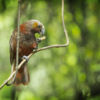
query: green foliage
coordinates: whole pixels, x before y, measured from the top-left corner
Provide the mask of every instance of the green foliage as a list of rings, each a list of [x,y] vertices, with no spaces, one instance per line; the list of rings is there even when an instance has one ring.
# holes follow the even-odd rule
[[[66,26],[69,36],[70,40],[70,44],[67,48],[51,49],[37,53],[30,59],[28,64],[28,68],[30,72],[30,84],[27,86],[20,86],[15,88],[13,87],[14,86],[10,87],[5,86],[1,91],[0,89],[0,100],[12,100],[13,90],[17,91],[16,92],[16,98],[18,98],[18,100],[74,100],[83,100],[82,98],[86,98],[84,100],[99,100],[100,98],[98,90],[98,88],[100,92],[99,83],[100,85],[100,28],[100,10],[99,12],[100,6],[100,0],[88,0],[84,1],[80,0],[73,1],[75,0],[65,0],[65,13],[64,17]],[[21,7],[21,23],[22,23],[30,19],[37,19],[41,21],[44,25],[46,30],[45,34],[46,36],[46,40],[39,44],[39,48],[48,45],[57,44],[61,44],[65,43],[65,38],[62,25],[61,16],[61,0],[22,0]],[[0,0],[0,85],[10,74],[11,66],[9,60],[9,40],[13,30],[17,24],[17,4],[18,6],[17,0]],[[81,99],[79,97],[81,96]]]

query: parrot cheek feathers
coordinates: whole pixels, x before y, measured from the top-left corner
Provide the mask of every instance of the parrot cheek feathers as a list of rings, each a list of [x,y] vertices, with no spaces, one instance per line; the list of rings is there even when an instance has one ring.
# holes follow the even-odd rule
[[[35,33],[39,33],[41,31],[37,28],[35,28],[31,30],[33,31],[31,32]]]

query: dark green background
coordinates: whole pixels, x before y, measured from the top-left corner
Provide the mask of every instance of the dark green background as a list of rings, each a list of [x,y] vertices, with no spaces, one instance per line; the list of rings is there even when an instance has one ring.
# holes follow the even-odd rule
[[[6,86],[0,90],[0,100],[14,100],[15,97],[16,99],[17,100],[100,100],[100,0],[65,0],[65,14],[64,16],[66,27],[68,31],[70,41],[70,45],[66,48],[51,49],[40,52],[32,56],[33,57],[29,60],[28,67],[30,74],[30,81],[29,85],[26,86],[14,87],[13,86],[9,87]],[[21,7],[21,23],[31,19],[37,19],[41,21],[44,25],[46,30],[45,34],[46,38],[38,47],[42,47],[48,45],[61,43],[65,43],[65,38],[62,25],[61,16],[61,0],[22,0]],[[8,76],[10,75],[11,67],[9,59],[9,40],[13,30],[17,25],[17,7],[18,5],[17,0],[0,0],[0,83],[1,85]]]

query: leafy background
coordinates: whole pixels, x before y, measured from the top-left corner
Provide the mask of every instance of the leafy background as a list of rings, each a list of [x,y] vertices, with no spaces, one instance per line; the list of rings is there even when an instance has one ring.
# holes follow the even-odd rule
[[[37,54],[33,55],[28,64],[28,68],[30,72],[31,81],[30,81],[29,85],[25,86],[22,85],[18,87],[11,86],[9,87],[5,86],[4,88],[0,90],[0,100],[100,100],[100,0],[65,0],[65,20],[66,28],[67,28],[70,40],[70,44],[67,48],[51,49],[37,53]],[[61,43],[65,43],[65,39],[63,30],[62,26],[61,15],[61,0],[22,0],[21,9],[21,23],[22,23],[30,19],[37,19],[41,21],[44,25],[46,30],[45,34],[47,39],[38,46],[41,47],[48,45]],[[9,40],[13,30],[17,25],[17,7],[18,5],[17,0],[0,0],[0,83],[1,85],[8,76],[10,75],[11,67],[9,60]]]

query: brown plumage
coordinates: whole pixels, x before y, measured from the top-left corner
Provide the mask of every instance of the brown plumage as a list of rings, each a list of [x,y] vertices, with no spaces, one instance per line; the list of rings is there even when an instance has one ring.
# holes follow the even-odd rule
[[[19,64],[22,60],[23,55],[24,56],[28,56],[33,50],[34,48],[35,50],[38,46],[38,44],[36,40],[35,33],[38,33],[43,34],[44,32],[44,27],[42,23],[41,23],[37,20],[30,20],[20,25],[20,34],[19,49]],[[12,34],[10,40],[10,60],[12,67],[12,73],[15,69],[16,61],[16,48],[17,40],[16,42],[17,34],[17,29],[15,29]],[[23,84],[25,85],[28,84],[29,80],[29,72],[28,72],[26,64],[25,64],[20,68],[22,69],[19,69],[17,74],[15,80],[14,84],[16,85]]]

